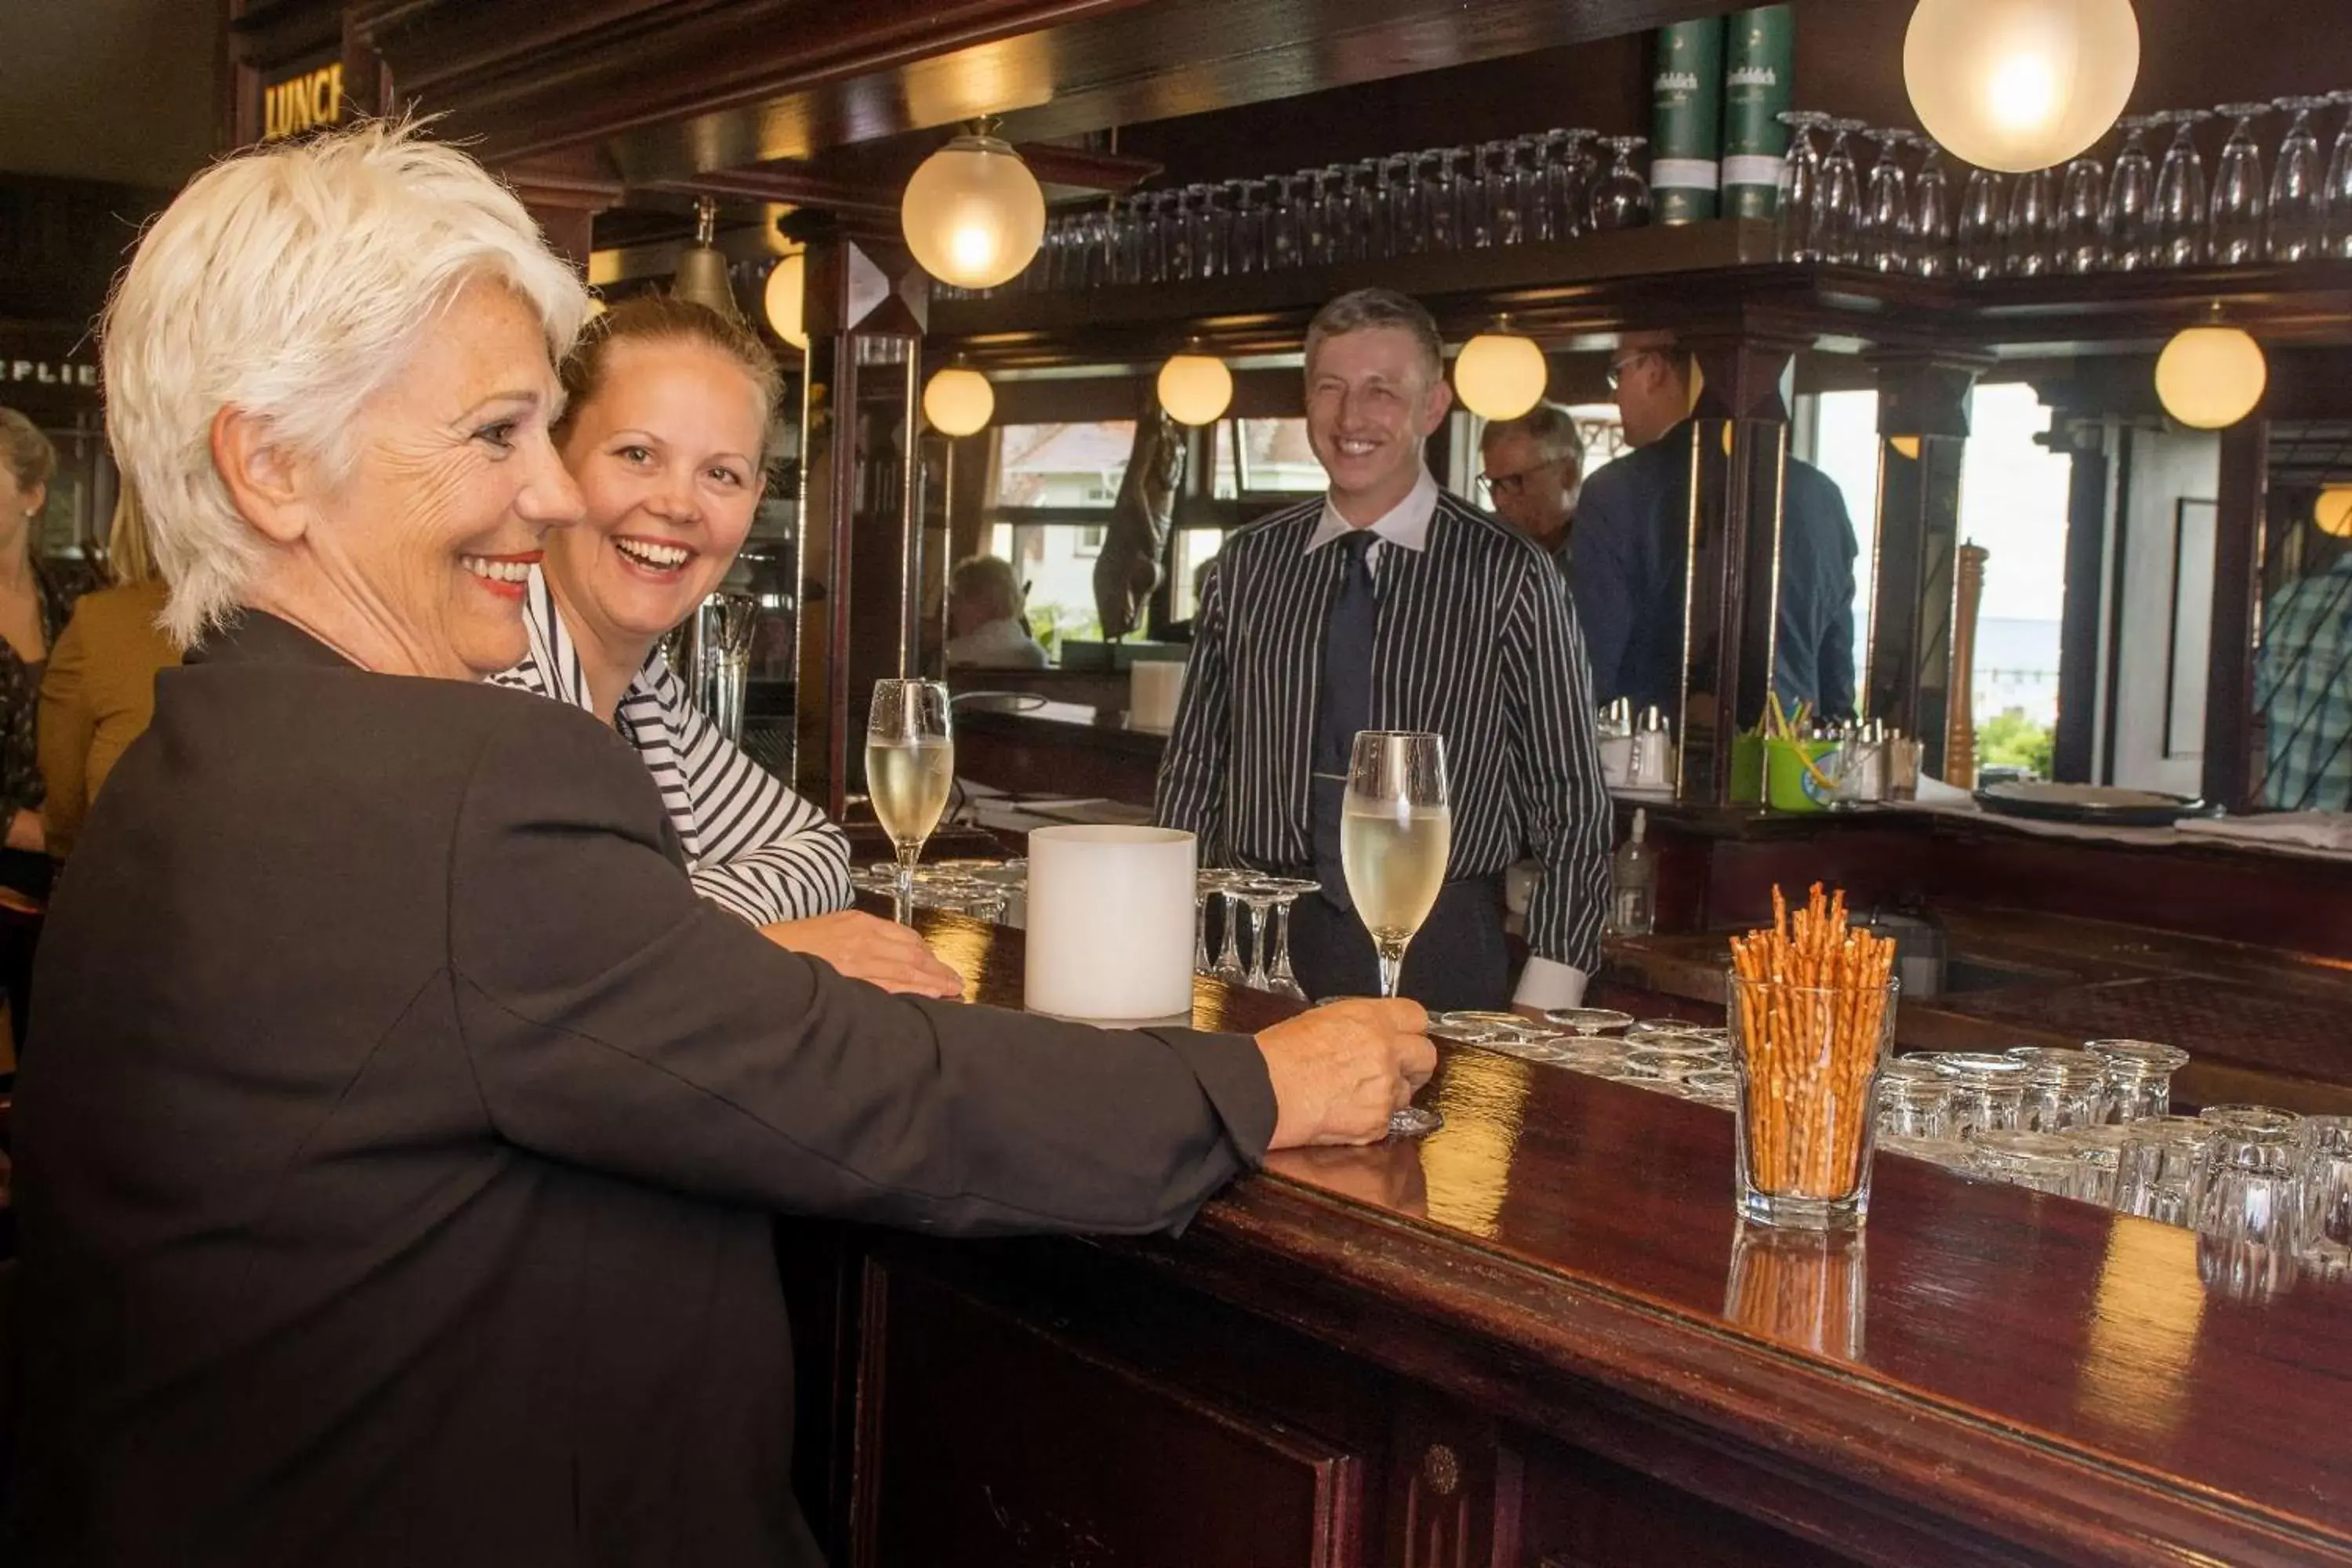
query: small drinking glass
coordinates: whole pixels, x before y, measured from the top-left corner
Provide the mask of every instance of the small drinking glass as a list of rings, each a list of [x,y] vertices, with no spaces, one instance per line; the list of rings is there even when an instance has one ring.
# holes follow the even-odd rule
[[[2103,1058],[2088,1050],[2030,1047],[2014,1048],[2008,1054],[2025,1062],[2028,1068],[2021,1124],[2025,1130],[2051,1133],[2095,1125],[2105,1121],[2105,1065]]]
[[[1952,1138],[1952,1085],[1936,1071],[1931,1062],[1899,1058],[1887,1062],[1881,1070],[1877,1091],[1876,1112],[1879,1133],[1922,1140],[1948,1140]]]
[[[2068,164],[2061,183],[2050,234],[2050,249],[2055,271],[2068,274],[2084,274],[2103,269],[2107,262],[2104,233],[2105,172],[2096,159],[2079,157]]]
[[[2298,1129],[2303,1185],[2295,1251],[2304,1267],[2332,1277],[2352,1276],[2352,1117],[2307,1117]]]
[[[1878,145],[1878,155],[1868,174],[1863,194],[1859,223],[1859,240],[1864,263],[1879,272],[1903,271],[1912,250],[1916,217],[1912,203],[1909,178],[1900,160],[1901,150],[1919,139],[1910,132],[1894,129],[1864,132],[1865,137]]]
[[[1624,1080],[1664,1086],[1678,1086],[1699,1073],[1722,1069],[1729,1064],[1725,1053],[1694,1045],[1657,1044],[1631,1047],[1624,1056]]]
[[[1349,165],[1334,163],[1319,172],[1317,185],[1321,205],[1317,232],[1310,243],[1311,265],[1325,265],[1361,258],[1364,227],[1355,210],[1355,174]]]
[[[1228,185],[1232,206],[1229,248],[1230,271],[1238,274],[1254,274],[1266,269],[1266,240],[1265,181],[1258,179],[1231,181]]]
[[[2352,111],[2348,111],[2333,146],[2325,180],[2323,251],[2327,257],[2337,258],[2352,258]],[[2352,110],[2352,91],[2339,91],[2329,95],[2331,102]]]
[[[2217,1133],[2210,1147],[2196,1226],[2200,1234],[2234,1247],[2263,1247],[2290,1256],[2300,1226],[2301,1193],[2295,1138],[2292,1131],[2224,1126]]]
[[[2148,116],[2132,116],[2118,121],[2125,139],[2116,158],[2102,213],[2102,229],[2109,264],[2118,270],[2137,270],[2150,265],[2158,246],[2155,215],[2156,165],[2146,146],[2147,130],[2161,121]]]
[[[2074,1195],[2112,1209],[2116,1205],[2121,1148],[2128,1135],[2126,1127],[2112,1124],[2073,1129],[2063,1136],[2074,1149],[2080,1166],[2080,1188]]]
[[[2066,1139],[2054,1134],[2020,1130],[1983,1132],[1971,1142],[1976,1170],[1990,1179],[2059,1196],[2076,1197],[2082,1181],[2075,1147]]]
[[[2269,188],[2266,251],[2270,260],[2296,263],[2318,256],[2325,231],[2326,161],[2313,123],[2313,113],[2326,108],[2332,100],[2325,96],[2291,96],[2277,100],[2275,107],[2294,116],[2283,141]]]
[[[1451,840],[1450,802],[1443,737],[1433,733],[1367,731],[1355,736],[1342,811],[1342,865],[1350,899],[1376,949],[1381,995],[1395,997],[1406,948],[1435,903],[1445,877]],[[1391,1131],[1412,1136],[1435,1131],[1442,1121],[1434,1111],[1409,1106],[1391,1118]]]
[[[1929,142],[1925,160],[1914,183],[1916,208],[1908,270],[1924,279],[1951,277],[1957,267],[1956,224],[1957,196],[1942,149]]]
[[[2170,1113],[2170,1087],[2173,1075],[2190,1059],[2188,1052],[2164,1043],[2126,1039],[2103,1039],[2085,1042],[2084,1048],[2102,1058],[2105,1068],[2107,1114],[2119,1124]]]
[[[1423,218],[1427,248],[1443,253],[1469,247],[1468,223],[1475,211],[1475,178],[1470,148],[1457,147],[1436,150],[1422,166]]]
[[[1802,263],[1822,259],[1812,227],[1822,157],[1814,132],[1828,127],[1833,117],[1815,111],[1787,110],[1777,117],[1792,130],[1789,153],[1783,163],[1776,195],[1775,217],[1779,255],[1782,260]]]
[[[2000,174],[1978,167],[1971,171],[1966,184],[1957,227],[1958,276],[1981,281],[2000,275],[2004,266],[2004,231],[2007,219],[2007,199]]]
[[[1622,1032],[1634,1022],[1630,1016],[1615,1010],[1573,1007],[1547,1010],[1544,1016],[1547,1021],[1568,1029],[1578,1036],[1598,1036]]]
[[[2233,103],[2221,106],[2220,111],[2235,121],[2219,161],[2210,197],[2210,257],[2216,265],[2244,265],[2263,258],[2266,234],[2267,184],[2263,167],[2261,150],[2252,131],[2253,121],[2271,112],[2269,103]]]
[[[1471,175],[1463,192],[1463,226],[1465,248],[1487,248],[1521,243],[1524,232],[1517,208],[1517,183],[1511,163],[1512,144],[1507,141],[1491,141],[1478,144],[1471,162]]]
[[[2225,1103],[2207,1106],[2199,1110],[2199,1121],[2233,1131],[2291,1136],[2302,1119],[2295,1113],[2276,1108],[2249,1103]]]
[[[1370,195],[1362,213],[1365,221],[1364,257],[1370,260],[1416,253],[1426,248],[1426,237],[1420,221],[1420,182],[1416,154],[1400,153],[1371,162],[1373,177],[1367,189]]]
[[[924,845],[940,819],[953,784],[954,759],[950,699],[944,682],[884,679],[876,682],[869,716],[866,760],[868,792],[877,819],[895,847],[898,874],[894,901],[898,924],[912,924],[914,870]]]
[[[2021,1124],[2027,1065],[2009,1056],[1979,1053],[1947,1053],[1932,1058],[1935,1070],[1952,1086],[1952,1137],[1967,1140],[1981,1132],[2018,1130]]]
[[[1265,216],[1265,265],[1268,270],[1288,269],[1304,264],[1307,217],[1316,210],[1316,204],[1305,197],[1306,176],[1291,174],[1273,177],[1268,183],[1271,205]]]
[[[2156,264],[2170,268],[2195,267],[2206,259],[2209,216],[2204,168],[2195,140],[2196,127],[2212,116],[2206,110],[2172,110],[2155,117],[2155,123],[2174,126],[2175,133],[2159,170],[2155,195]]]
[[[1860,260],[1861,183],[1851,152],[1850,136],[1864,128],[1862,121],[1832,119],[1828,125],[1832,136],[1822,160],[1816,189],[1811,229],[1822,261],[1835,265],[1852,265]]]
[[[1203,278],[1229,276],[1232,271],[1233,210],[1227,187],[1213,184],[1202,187],[1202,195],[1193,218],[1199,276]]]
[[[1725,979],[1735,1069],[1741,1084],[1736,1115],[1736,1205],[1742,1220],[1806,1229],[1850,1229],[1864,1223],[1870,1194],[1876,1077],[1891,1046],[1898,982],[1889,979],[1879,995],[1849,988],[1811,988],[1752,980],[1734,972]]]
[[[1589,206],[1591,230],[1605,232],[1646,226],[1652,217],[1652,195],[1648,184],[1633,161],[1633,154],[1648,143],[1646,137],[1620,136],[1601,139],[1615,155],[1610,167],[1591,188]]]
[[[2116,1208],[2120,1212],[2182,1227],[2193,1225],[2203,1192],[2206,1163],[2217,1131],[2213,1124],[2194,1118],[2166,1116],[2146,1118],[2126,1124],[2126,1138],[2119,1157]]]
[[[2040,277],[2051,270],[2051,237],[2056,205],[2056,188],[2050,170],[2044,169],[2020,174],[2012,187],[2004,234],[2004,270],[2011,276]]]

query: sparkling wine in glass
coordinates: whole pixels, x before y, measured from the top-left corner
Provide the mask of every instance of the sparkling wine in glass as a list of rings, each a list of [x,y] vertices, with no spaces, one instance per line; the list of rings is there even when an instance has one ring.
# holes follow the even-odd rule
[[[1451,840],[1450,802],[1442,736],[1427,732],[1363,731],[1355,737],[1341,819],[1341,861],[1350,898],[1377,950],[1381,995],[1395,997],[1405,951],[1436,901],[1444,881]],[[1391,1118],[1391,1131],[1413,1136],[1433,1131],[1440,1120],[1429,1110],[1410,1106]]]
[[[877,819],[895,847],[898,865],[895,915],[901,924],[911,924],[914,868],[945,806],[952,784],[954,762],[949,693],[943,682],[894,679],[877,681],[869,720],[866,752],[868,791]]]

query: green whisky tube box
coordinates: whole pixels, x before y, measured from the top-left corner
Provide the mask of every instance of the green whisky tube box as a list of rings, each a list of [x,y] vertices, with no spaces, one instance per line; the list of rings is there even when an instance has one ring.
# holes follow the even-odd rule
[[[1654,221],[1663,224],[1690,223],[1714,217],[1717,214],[1725,26],[1721,16],[1662,27],[1656,36],[1651,176]]]
[[[1769,218],[1775,214],[1779,180],[1791,135],[1779,116],[1792,107],[1794,6],[1783,3],[1735,14],[1727,22],[1721,167],[1722,211],[1728,216]]]

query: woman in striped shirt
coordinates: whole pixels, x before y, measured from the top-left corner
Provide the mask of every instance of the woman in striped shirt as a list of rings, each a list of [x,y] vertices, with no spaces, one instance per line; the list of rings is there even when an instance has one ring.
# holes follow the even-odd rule
[[[530,654],[498,680],[573,704],[612,725],[640,752],[677,828],[696,890],[789,948],[824,959],[843,973],[898,990],[952,997],[961,984],[908,930],[849,910],[848,847],[840,830],[722,736],[698,709],[656,647],[722,580],[747,535],[761,492],[765,438],[780,381],[771,356],[749,331],[691,301],[650,296],[619,304],[592,324],[562,371],[568,405],[553,434],[586,505],[580,522],[548,531],[543,563],[530,571],[525,601]]]

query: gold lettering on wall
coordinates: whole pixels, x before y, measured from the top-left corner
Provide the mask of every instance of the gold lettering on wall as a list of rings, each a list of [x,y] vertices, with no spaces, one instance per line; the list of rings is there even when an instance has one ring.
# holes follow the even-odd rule
[[[264,141],[294,135],[320,127],[339,124],[344,117],[345,108],[341,62],[337,62],[280,82],[264,86]]]

